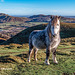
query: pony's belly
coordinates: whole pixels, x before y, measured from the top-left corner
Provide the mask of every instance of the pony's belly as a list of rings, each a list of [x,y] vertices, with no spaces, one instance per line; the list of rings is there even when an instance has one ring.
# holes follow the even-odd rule
[[[38,40],[34,40],[33,42],[33,46],[39,49],[45,49],[46,48],[46,44],[45,46],[44,42]]]

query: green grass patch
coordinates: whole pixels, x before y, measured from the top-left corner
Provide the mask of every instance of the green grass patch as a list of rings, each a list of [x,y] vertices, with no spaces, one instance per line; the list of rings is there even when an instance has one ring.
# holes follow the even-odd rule
[[[52,58],[52,52],[49,59],[50,65],[45,65],[44,62],[46,57],[46,53],[45,55],[46,51],[44,50],[39,50],[37,55],[38,59],[37,63],[34,59],[34,57],[32,54],[31,62],[29,63],[27,62],[28,52],[29,47],[28,44],[21,44],[23,45],[15,44],[11,44],[9,45],[1,45],[0,50],[0,75],[47,75],[45,74],[50,75],[74,75],[75,71],[75,45],[70,45],[60,44],[57,50],[57,56],[58,64],[54,64]],[[8,48],[12,46],[15,46],[11,48]]]

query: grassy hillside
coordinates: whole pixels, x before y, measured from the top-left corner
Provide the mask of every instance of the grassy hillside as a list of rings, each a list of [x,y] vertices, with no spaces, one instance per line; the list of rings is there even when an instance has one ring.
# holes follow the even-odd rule
[[[5,42],[3,44],[15,43],[20,44],[28,43],[29,34],[34,30],[39,30],[46,29],[44,28],[48,25],[46,24],[40,24],[42,25],[33,26],[26,29],[16,35]],[[61,38],[66,38],[75,37],[75,34],[74,36],[75,32],[75,22],[74,24],[72,23],[61,23],[61,30],[60,34]],[[74,39],[75,41],[75,38],[73,38]]]
[[[36,63],[35,61],[33,57],[33,56],[32,54],[31,63],[29,63],[27,62],[28,52],[28,44],[24,44],[22,45],[18,44],[2,45],[0,47],[0,75],[74,75],[75,73],[75,44],[71,45],[73,44],[67,43],[61,43],[58,48],[57,51],[57,59],[59,63],[58,64],[54,64],[52,60],[52,54],[51,54],[49,59],[50,64],[49,66],[44,64],[45,59],[46,55],[45,53],[47,52],[44,50],[39,50],[37,56],[38,60]]]
[[[61,38],[64,38],[75,37],[74,33],[75,35],[75,23],[61,23],[61,33],[60,31]]]

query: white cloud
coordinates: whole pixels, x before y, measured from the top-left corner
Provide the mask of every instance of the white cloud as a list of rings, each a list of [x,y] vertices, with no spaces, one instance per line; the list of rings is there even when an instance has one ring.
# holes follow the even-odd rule
[[[4,2],[4,0],[1,0],[1,2]]]

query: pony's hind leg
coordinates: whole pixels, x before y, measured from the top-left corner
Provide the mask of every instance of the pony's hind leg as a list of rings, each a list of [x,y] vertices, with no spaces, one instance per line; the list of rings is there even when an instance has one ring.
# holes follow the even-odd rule
[[[31,55],[33,51],[33,45],[31,44],[29,44],[29,51],[28,62],[30,62]]]
[[[36,47],[34,50],[34,58],[37,62],[37,53],[38,49]]]

